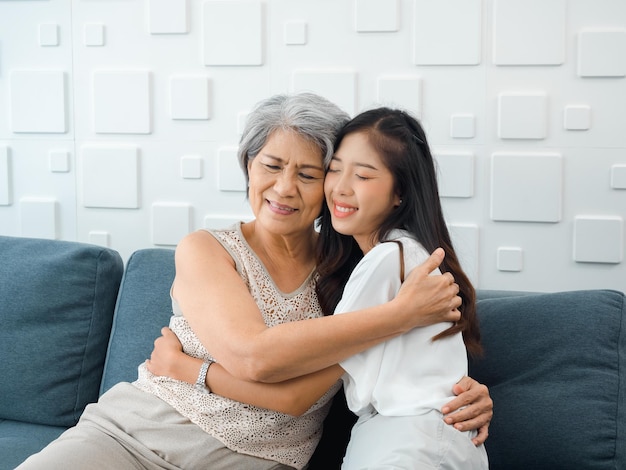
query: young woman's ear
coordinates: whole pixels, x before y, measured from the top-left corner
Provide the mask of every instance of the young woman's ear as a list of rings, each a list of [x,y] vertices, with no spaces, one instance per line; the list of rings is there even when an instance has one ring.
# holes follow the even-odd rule
[[[399,207],[402,203],[403,202],[401,197],[398,195],[396,195],[395,198],[394,203],[394,207]]]

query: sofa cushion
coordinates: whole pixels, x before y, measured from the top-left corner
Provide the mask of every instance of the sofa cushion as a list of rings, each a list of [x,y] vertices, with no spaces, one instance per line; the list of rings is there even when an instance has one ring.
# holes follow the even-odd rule
[[[172,312],[171,302],[169,294],[175,271],[173,249],[141,249],[133,253],[127,263],[120,289],[101,388],[101,394],[120,381],[134,381],[137,377],[137,366],[150,357],[154,341],[159,335],[162,327],[168,325]]]
[[[470,375],[489,386],[494,403],[494,415],[486,445],[491,469],[607,469],[626,468],[626,414],[624,396],[626,373],[626,318],[624,296],[621,292],[596,290],[491,298],[478,301],[478,310],[485,353],[484,358],[470,363]]]
[[[50,426],[16,421],[5,420],[0,422],[0,467],[1,470],[7,470],[14,469],[30,455],[38,452],[50,442],[62,434],[67,427]]]
[[[118,253],[110,249],[82,243],[12,237],[0,237],[0,322],[0,418],[54,426],[70,426],[75,424],[87,403],[97,400],[116,299],[123,270],[123,263]]]

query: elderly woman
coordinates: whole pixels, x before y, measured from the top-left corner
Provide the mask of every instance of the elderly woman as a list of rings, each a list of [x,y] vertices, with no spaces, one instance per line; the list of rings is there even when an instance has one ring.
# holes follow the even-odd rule
[[[255,220],[223,230],[194,232],[181,241],[176,251],[176,276],[171,293],[174,314],[170,326],[182,343],[186,353],[204,360],[195,385],[151,374],[143,363],[137,382],[118,384],[103,395],[98,403],[88,406],[77,426],[69,430],[41,452],[29,458],[19,469],[101,468],[192,469],[250,469],[305,468],[318,442],[322,423],[339,384],[335,384],[316,404],[299,416],[259,408],[208,392],[204,386],[207,367],[215,360],[232,376],[250,381],[277,382],[312,373],[324,374],[341,360],[416,327],[459,319],[458,287],[451,275],[427,276],[443,259],[438,252],[409,276],[396,298],[384,305],[337,316],[323,316],[315,292],[316,271],[315,252],[317,233],[313,225],[322,208],[325,168],[332,155],[334,135],[349,117],[329,101],[311,94],[289,96],[277,96],[263,102],[250,114],[242,139],[240,153],[248,182],[248,193]],[[463,416],[474,417],[475,427],[485,426],[492,413],[479,406],[465,408]],[[477,399],[490,402],[484,387],[474,387],[483,392],[457,397],[450,410]]]

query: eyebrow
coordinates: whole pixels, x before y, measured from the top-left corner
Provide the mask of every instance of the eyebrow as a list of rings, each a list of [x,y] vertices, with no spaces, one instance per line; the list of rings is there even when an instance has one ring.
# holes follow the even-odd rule
[[[324,166],[319,166],[311,164],[304,164],[297,167],[300,169],[311,169],[318,170],[323,172],[325,171],[323,167]],[[267,153],[263,153],[263,155],[267,157],[277,161],[281,163],[284,163],[284,159],[281,158]]]
[[[355,162],[355,166],[360,167],[366,168],[374,170],[379,170],[379,168],[367,163]],[[332,160],[339,161],[337,162],[342,162],[341,158],[340,158],[335,155],[333,155]]]

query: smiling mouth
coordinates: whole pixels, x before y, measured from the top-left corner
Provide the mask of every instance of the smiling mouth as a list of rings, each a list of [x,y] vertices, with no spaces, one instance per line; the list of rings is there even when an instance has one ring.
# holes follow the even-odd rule
[[[354,212],[358,210],[357,208],[352,208],[341,206],[335,205],[335,209],[339,212],[346,213]]]
[[[298,210],[297,209],[289,207],[290,206],[285,206],[278,204],[274,201],[266,200],[267,203],[273,208],[280,211],[290,212],[294,212]]]
[[[335,202],[333,205],[336,212],[344,214],[349,214],[358,211],[358,208],[354,207],[344,206],[346,205],[341,205]]]

